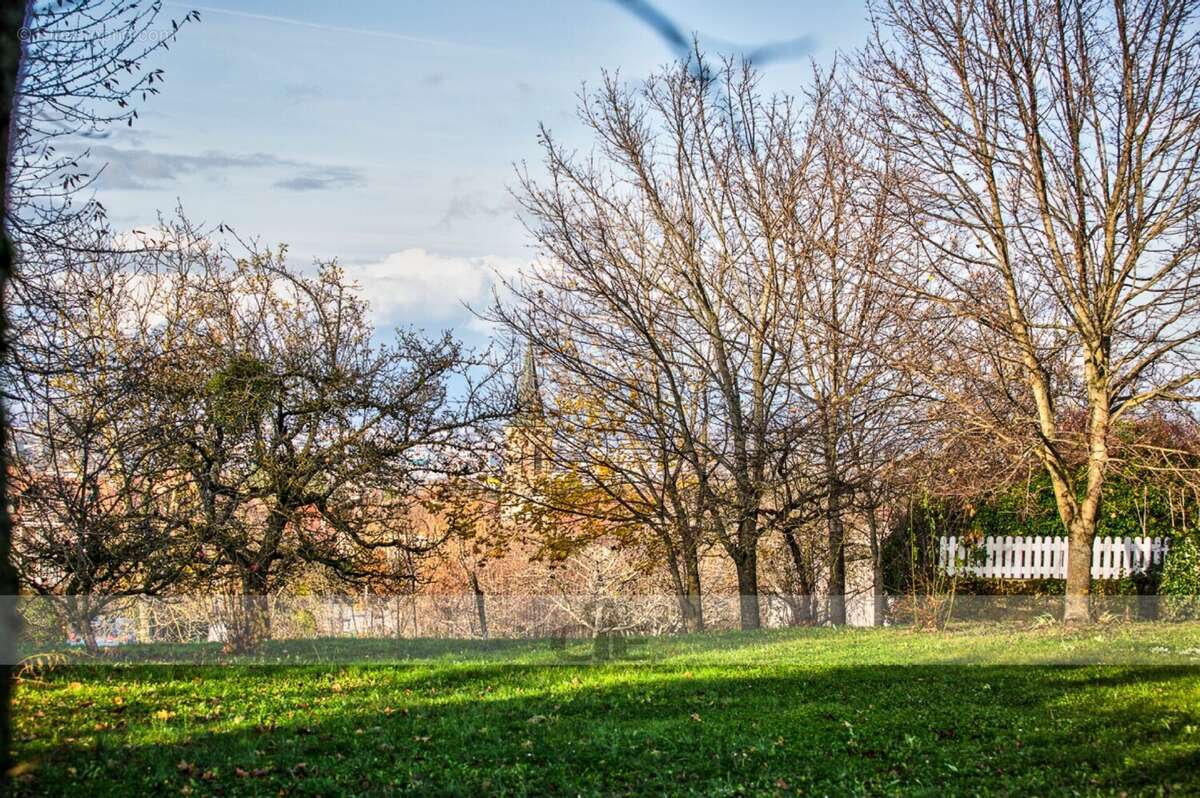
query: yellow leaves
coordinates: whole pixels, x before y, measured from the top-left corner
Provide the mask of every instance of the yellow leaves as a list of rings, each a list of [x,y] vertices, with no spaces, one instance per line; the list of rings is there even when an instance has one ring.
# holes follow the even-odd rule
[[[16,779],[31,775],[36,770],[37,766],[34,762],[26,760],[17,763],[6,771],[7,778]]]
[[[690,716],[690,720],[697,723],[703,723],[702,719],[699,713],[692,713]]]

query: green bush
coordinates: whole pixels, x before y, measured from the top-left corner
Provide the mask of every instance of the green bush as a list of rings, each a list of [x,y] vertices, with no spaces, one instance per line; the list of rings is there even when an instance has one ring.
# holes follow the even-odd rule
[[[1165,559],[1158,593],[1163,597],[1162,616],[1171,619],[1183,619],[1200,617],[1200,548],[1193,537],[1180,536],[1175,539]]]
[[[25,644],[38,649],[61,645],[65,640],[65,633],[62,616],[54,610],[53,600],[42,597],[26,597],[17,601],[18,608],[22,623],[21,638]]]

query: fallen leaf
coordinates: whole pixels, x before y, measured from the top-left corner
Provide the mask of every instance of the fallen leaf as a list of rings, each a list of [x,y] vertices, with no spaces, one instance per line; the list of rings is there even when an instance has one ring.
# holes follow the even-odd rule
[[[9,768],[6,775],[11,778],[18,778],[30,774],[36,769],[37,765],[31,761],[22,761]]]

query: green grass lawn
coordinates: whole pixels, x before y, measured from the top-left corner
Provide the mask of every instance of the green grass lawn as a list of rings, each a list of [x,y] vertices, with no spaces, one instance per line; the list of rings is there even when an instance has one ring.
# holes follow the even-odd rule
[[[254,660],[223,661],[211,647],[136,650],[57,668],[22,682],[15,697],[17,754],[27,772],[15,783],[18,795],[575,795],[579,794],[814,795],[1200,795],[1200,625],[1142,624],[1075,631],[969,628],[939,634],[894,630],[807,630],[707,635],[635,642],[621,661],[589,663],[585,646],[556,649],[546,643],[458,641],[275,643]],[[167,656],[191,662],[154,662]]]

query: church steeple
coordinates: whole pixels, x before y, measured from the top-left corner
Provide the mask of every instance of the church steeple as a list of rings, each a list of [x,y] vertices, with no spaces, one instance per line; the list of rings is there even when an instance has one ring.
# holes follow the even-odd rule
[[[542,401],[539,379],[535,355],[532,345],[528,344],[525,349],[523,356],[522,368],[516,383],[517,421],[527,423],[534,423],[541,422],[544,417],[544,407]]]
[[[522,359],[522,365],[516,381],[516,406],[514,416],[506,431],[507,465],[510,477],[529,482],[542,473],[550,444],[535,353],[532,344],[527,344]]]

